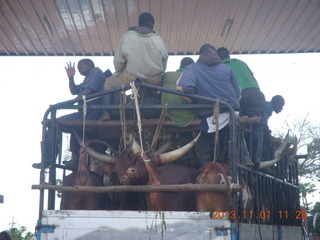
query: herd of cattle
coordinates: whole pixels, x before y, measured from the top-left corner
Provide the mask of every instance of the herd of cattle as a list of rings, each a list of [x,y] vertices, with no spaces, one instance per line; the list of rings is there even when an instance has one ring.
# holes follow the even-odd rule
[[[144,154],[136,140],[131,135],[131,155],[124,157],[114,157],[98,152],[89,146],[94,143],[108,144],[100,140],[90,140],[81,147],[78,168],[70,174],[64,177],[63,182],[63,186],[87,186],[132,185],[149,185],[194,184],[225,184],[228,190],[219,192],[213,191],[204,192],[202,191],[179,191],[175,192],[171,191],[165,192],[161,191],[151,192],[120,192],[104,193],[84,192],[80,193],[68,192],[62,192],[60,210],[144,210],[167,211],[229,211],[231,208],[231,186],[240,179],[232,180],[230,166],[216,161],[207,163],[201,170],[180,164],[174,162],[194,147],[200,135],[199,133],[196,138],[188,144],[178,149],[164,153]],[[242,209],[246,209],[250,208],[251,200],[251,193],[243,178],[241,182],[242,188]],[[287,136],[276,152],[276,159],[263,165],[269,166],[280,160],[290,145]],[[77,136],[79,143],[81,143],[81,139]],[[91,163],[88,167],[88,157]]]

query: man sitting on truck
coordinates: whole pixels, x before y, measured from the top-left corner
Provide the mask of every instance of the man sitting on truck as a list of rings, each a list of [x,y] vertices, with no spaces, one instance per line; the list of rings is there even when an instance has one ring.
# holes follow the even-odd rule
[[[168,114],[169,118],[173,121],[175,125],[182,128],[188,126],[197,116],[196,111],[192,109],[169,109]],[[180,66],[178,70],[174,72],[166,72],[163,77],[163,87],[171,89],[176,90],[177,81],[180,77],[185,67],[189,65],[194,63],[193,59],[189,57],[184,57],[180,62]],[[162,104],[187,104],[189,103],[186,99],[179,95],[162,92],[161,101]],[[193,133],[189,131],[179,131],[178,136],[179,142],[182,147],[193,140]],[[180,160],[183,164],[192,166],[192,155],[190,150],[189,152],[182,156]]]
[[[239,109],[240,88],[233,72],[229,67],[222,63],[214,46],[205,43],[200,49],[200,56],[196,63],[190,65],[185,68],[183,73],[177,83],[177,89],[188,94],[195,94],[215,99],[219,99],[230,104],[235,110]],[[214,156],[214,144],[213,137],[214,133],[206,129],[207,118],[213,116],[213,108],[209,109],[199,109],[197,112],[202,119],[200,129],[202,132],[201,136],[197,143],[197,153],[200,164],[202,165],[206,162],[212,161]],[[224,134],[219,134],[220,144],[221,147],[224,143],[222,136],[227,136]],[[208,102],[201,100],[196,100],[196,103],[203,103],[207,104]]]
[[[82,83],[76,85],[74,80],[75,70],[74,63],[69,62],[65,68],[69,81],[69,89],[72,95],[76,95],[80,99],[85,96],[103,91],[103,85],[105,81],[105,76],[103,72],[99,67],[95,67],[94,62],[90,59],[84,59],[80,60],[77,65],[79,73],[85,77]],[[69,161],[62,162],[67,166],[71,168],[76,168],[79,156],[79,145],[72,133],[73,129],[69,127],[60,127],[63,132],[71,133],[70,144],[70,150],[72,153],[72,159]],[[61,117],[57,119],[57,121],[62,120],[84,120],[84,113],[82,109],[78,111]],[[99,109],[92,109],[88,108],[86,114],[85,119],[90,120],[95,119],[99,119],[103,111]],[[102,105],[102,97],[87,102],[87,106],[94,105]],[[40,168],[40,164],[37,163],[32,165],[35,168]]]
[[[108,78],[104,86],[105,91],[106,90],[129,84],[139,78],[148,83],[157,85],[161,85],[162,76],[166,68],[168,58],[168,54],[164,43],[161,37],[153,30],[154,24],[154,18],[149,12],[145,12],[139,15],[139,26],[130,27],[126,33],[122,37],[119,45],[115,53],[113,62],[116,71],[112,76]],[[110,119],[110,115],[109,111],[105,111],[101,119]],[[106,98],[104,102],[106,105],[110,100]]]

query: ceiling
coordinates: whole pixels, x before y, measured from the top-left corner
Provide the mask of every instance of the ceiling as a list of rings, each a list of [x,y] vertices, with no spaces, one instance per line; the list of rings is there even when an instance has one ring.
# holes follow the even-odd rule
[[[290,53],[320,52],[320,0],[314,0],[44,0],[0,0],[0,55],[17,56],[106,56],[113,55],[117,47],[119,40],[129,26],[137,25],[139,14],[146,11],[150,12],[155,18],[155,29],[163,38],[169,53],[173,55],[197,54],[198,50],[202,44],[209,43],[217,47],[225,46],[234,54]]]

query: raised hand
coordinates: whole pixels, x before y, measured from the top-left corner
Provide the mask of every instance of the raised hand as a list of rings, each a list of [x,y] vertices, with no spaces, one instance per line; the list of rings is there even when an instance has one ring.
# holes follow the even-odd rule
[[[71,61],[69,61],[69,64],[67,61],[67,66],[65,67],[66,71],[67,74],[69,78],[74,76],[75,74],[75,64],[74,62],[72,66]]]

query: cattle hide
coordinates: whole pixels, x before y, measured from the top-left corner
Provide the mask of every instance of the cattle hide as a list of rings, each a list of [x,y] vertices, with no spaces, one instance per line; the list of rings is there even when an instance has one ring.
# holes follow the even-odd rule
[[[149,176],[148,185],[154,185],[187,184],[195,184],[200,171],[189,166],[174,164],[167,164],[159,167],[153,166],[149,166],[147,167]],[[194,192],[187,191],[185,192],[153,192],[147,193],[147,204],[148,210],[161,211],[195,211],[195,199]],[[150,171],[148,168],[151,168]]]
[[[84,193],[64,192],[63,191],[61,199],[60,208],[62,210],[99,210],[106,209],[107,205],[110,205],[110,202],[107,197],[106,194],[100,193],[82,192]],[[102,177],[95,173],[89,170],[86,161],[86,155],[84,151],[85,147],[81,147],[80,152],[79,163],[76,171],[70,174],[63,179],[63,186],[103,186],[103,182]]]
[[[230,211],[231,198],[230,181],[229,177],[230,175],[230,169],[229,165],[221,163],[215,162],[206,163],[199,176],[197,180],[197,184],[226,184],[229,190],[226,192],[196,192],[196,210],[199,211]]]

